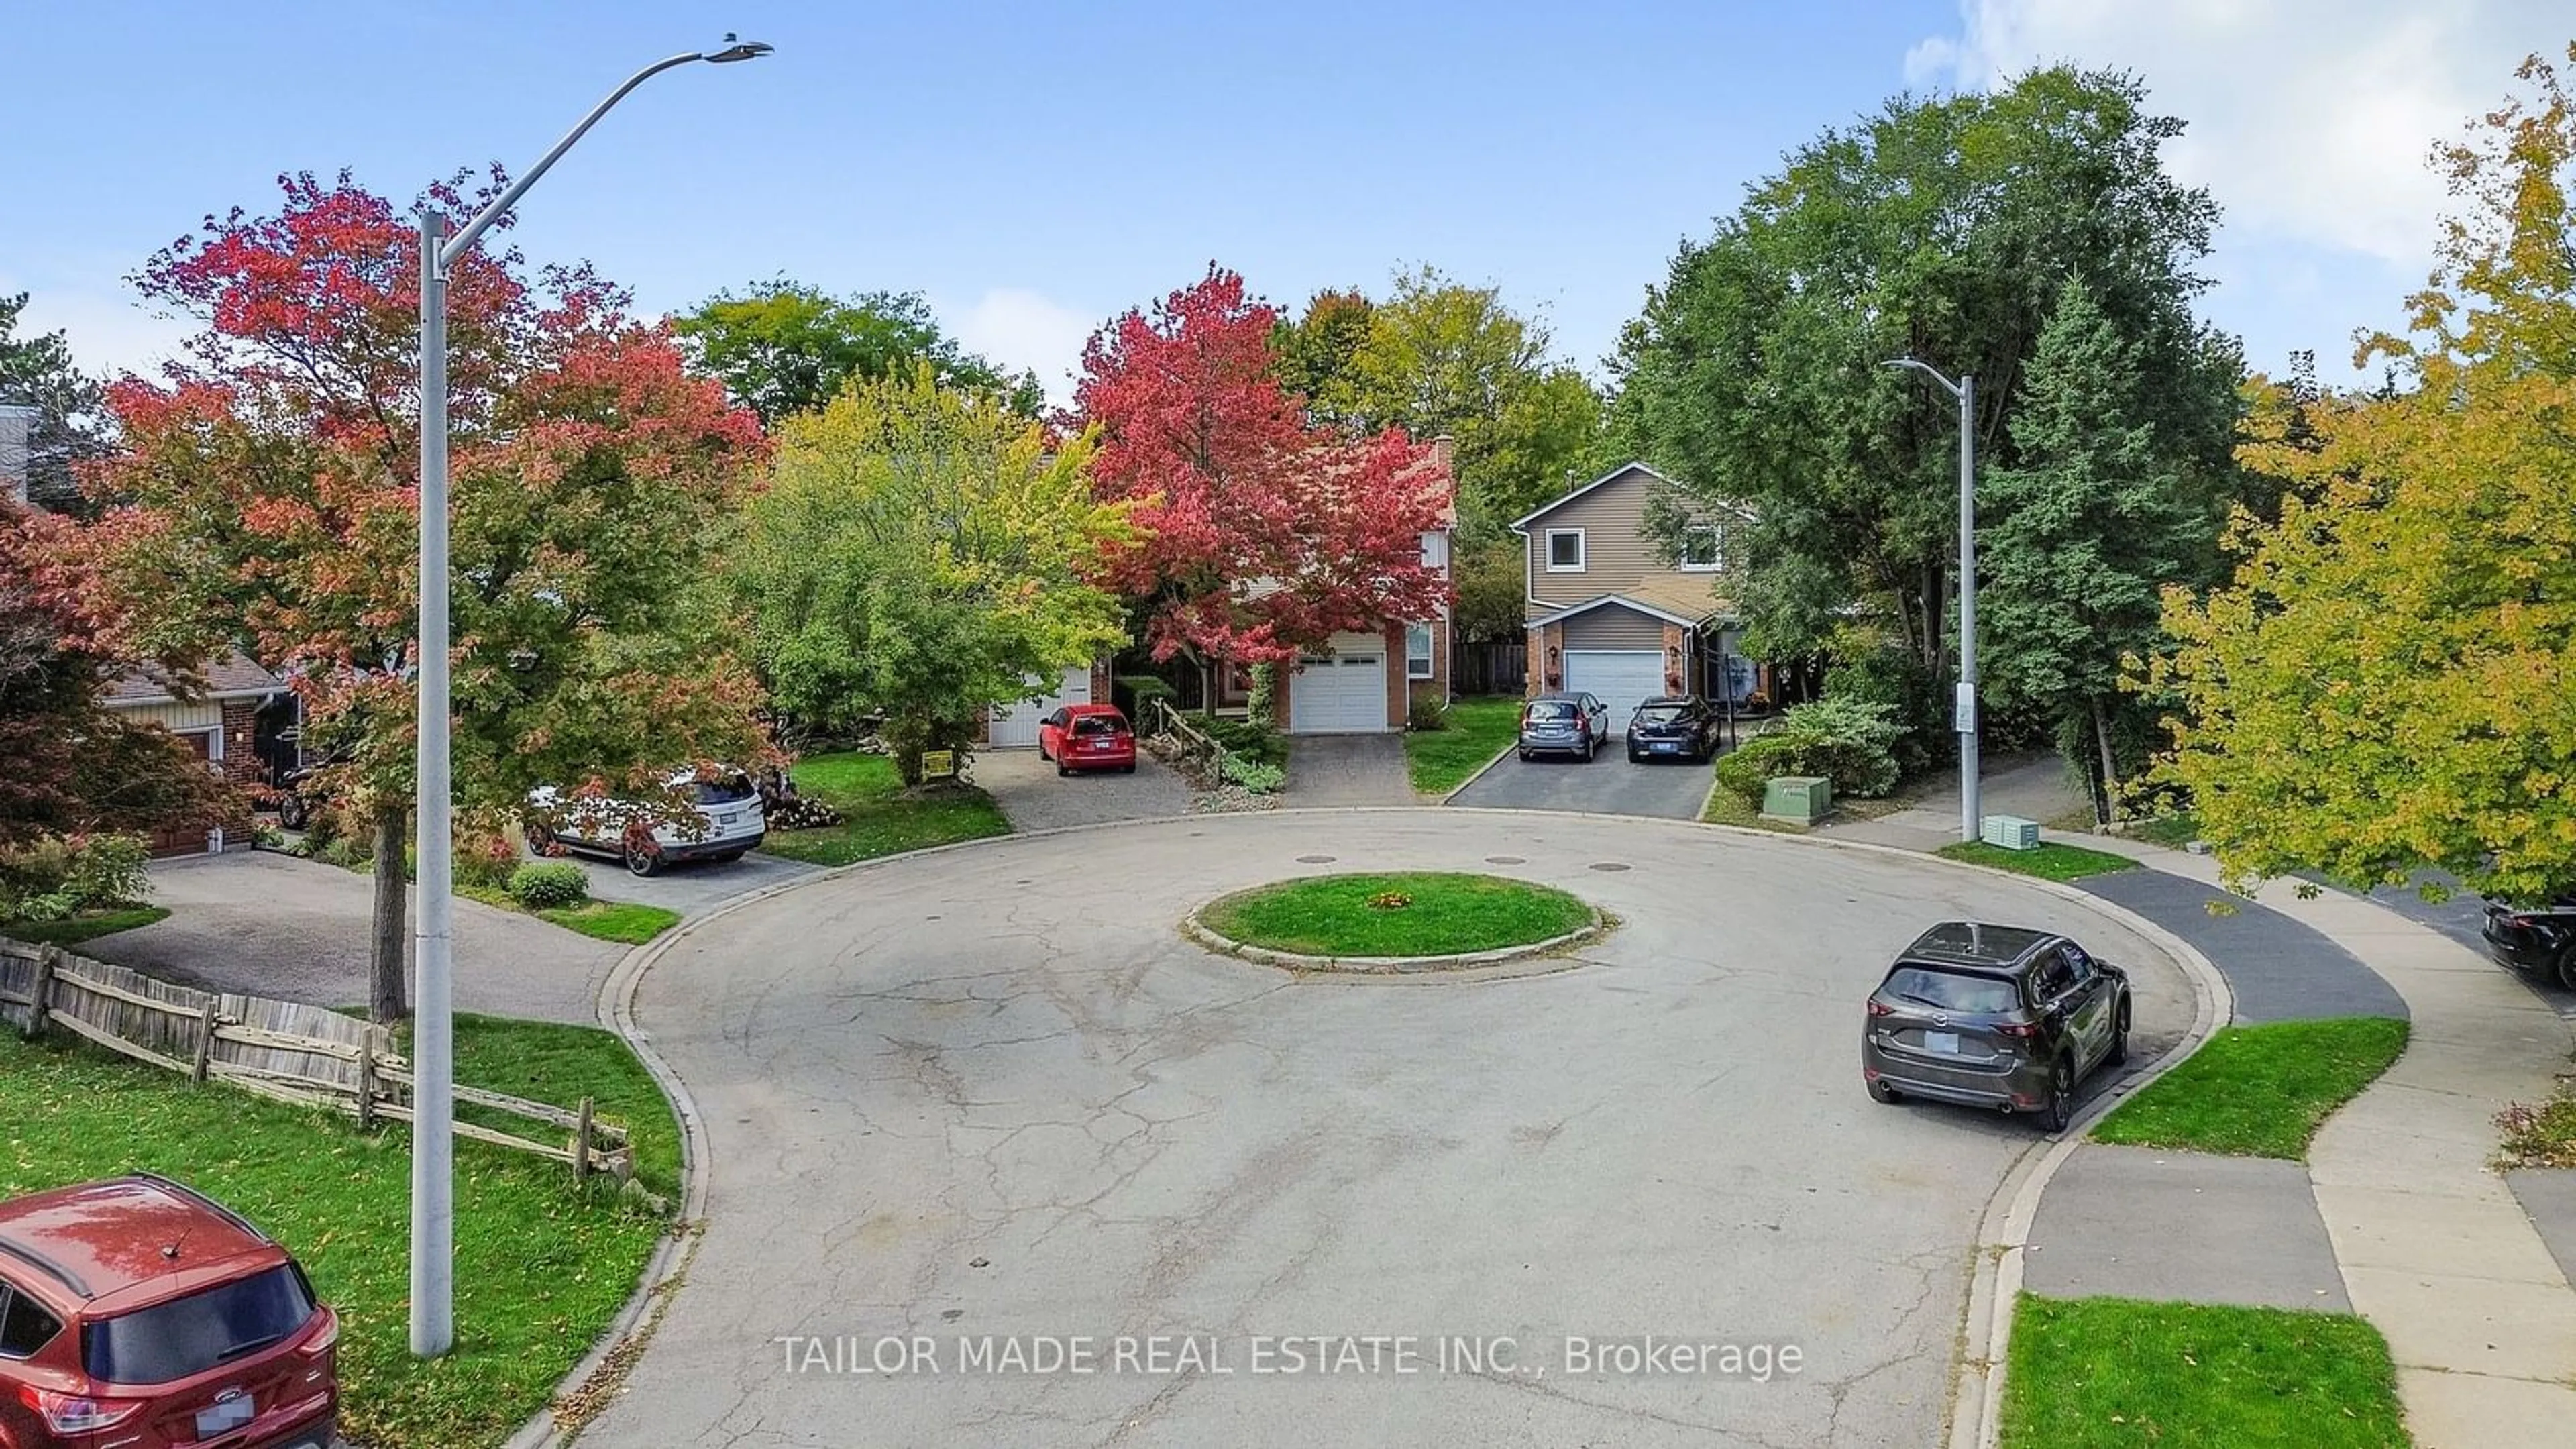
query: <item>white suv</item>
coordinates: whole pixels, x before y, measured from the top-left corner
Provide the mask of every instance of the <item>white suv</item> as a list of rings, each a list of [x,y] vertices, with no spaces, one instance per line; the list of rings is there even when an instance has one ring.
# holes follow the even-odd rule
[[[547,854],[555,846],[618,857],[633,876],[652,876],[668,863],[699,859],[733,861],[762,842],[766,828],[762,796],[748,774],[728,768],[707,779],[692,769],[675,772],[666,782],[679,797],[694,802],[697,822],[670,819],[668,807],[610,798],[567,795],[556,786],[544,786],[530,793],[526,838],[531,849]]]

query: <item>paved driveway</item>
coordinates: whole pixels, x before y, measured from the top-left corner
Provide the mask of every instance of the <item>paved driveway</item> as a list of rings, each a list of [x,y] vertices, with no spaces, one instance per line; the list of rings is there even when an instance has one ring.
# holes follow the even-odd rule
[[[1588,764],[1571,758],[1544,757],[1530,762],[1509,754],[1450,801],[1451,805],[1472,808],[1578,811],[1697,821],[1713,781],[1712,767],[1681,762],[1630,763],[1617,748],[1601,753]]]
[[[1187,783],[1159,760],[1140,751],[1136,773],[1088,772],[1062,777],[1033,749],[998,749],[978,752],[972,760],[972,780],[990,794],[1014,829],[1023,832],[1069,826],[1184,816],[1188,813],[1191,793]]]
[[[592,896],[596,899],[637,902],[665,907],[687,916],[701,914],[727,899],[817,871],[817,866],[755,852],[726,863],[712,860],[674,863],[650,879],[632,876],[618,860],[572,853],[564,858],[582,868],[589,879]]]
[[[697,1257],[649,1348],[584,1443],[606,1446],[1072,1445],[1920,1445],[1938,1441],[1979,1212],[2010,1165],[2042,1139],[2006,1118],[1867,1100],[1856,1073],[1858,1005],[1892,953],[1928,920],[1965,913],[2072,929],[2137,970],[2141,1059],[2186,1030],[2191,998],[2171,963],[2088,907],[1945,863],[1647,822],[1443,810],[1213,817],[985,844],[809,883],[678,939],[639,986],[639,1022],[691,1089],[710,1134],[708,1222]],[[1482,983],[1308,981],[1203,952],[1176,935],[1177,918],[1215,893],[1312,871],[1417,867],[1491,870],[1572,888],[1624,921],[1570,971]],[[1798,1345],[1800,1371],[1584,1369],[1566,1339]],[[1290,1372],[1278,1335],[1325,1335],[1330,1373]],[[1027,1369],[963,1369],[959,1354],[989,1340],[992,1354],[1030,1356]],[[1451,1335],[1508,1358],[1476,1371],[1434,1340]]]
[[[1317,808],[1414,805],[1418,801],[1410,785],[1401,733],[1291,736],[1281,802],[1291,808]]]
[[[372,879],[338,867],[261,850],[157,862],[151,868],[154,902],[173,911],[164,922],[83,943],[77,952],[203,989],[239,991],[333,1007],[367,1002]],[[460,1011],[594,1024],[596,992],[628,947],[588,938],[531,917],[459,898],[454,905],[454,1002]]]

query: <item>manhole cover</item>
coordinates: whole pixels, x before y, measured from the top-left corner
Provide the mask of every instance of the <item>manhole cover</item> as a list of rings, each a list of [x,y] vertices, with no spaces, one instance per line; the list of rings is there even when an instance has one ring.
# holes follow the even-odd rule
[[[1595,871],[1609,873],[1627,872],[1633,868],[1628,864],[1615,862],[1601,862],[1591,864],[1589,868]]]
[[[1526,863],[1526,858],[1508,855],[1495,855],[1484,858],[1486,863],[1498,865],[1517,865]]]
[[[1304,855],[1296,858],[1298,863],[1311,864],[1319,864],[1334,863],[1338,858],[1331,855]]]

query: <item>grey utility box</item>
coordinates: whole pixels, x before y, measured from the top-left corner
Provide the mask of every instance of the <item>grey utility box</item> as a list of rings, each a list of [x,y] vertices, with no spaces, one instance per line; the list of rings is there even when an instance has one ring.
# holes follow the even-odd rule
[[[1984,816],[1981,827],[1981,835],[1984,843],[2010,850],[2029,850],[2037,848],[2040,842],[2038,823],[2028,819],[2004,815]]]
[[[1822,777],[1780,777],[1768,780],[1762,812],[1763,817],[1803,824],[1811,824],[1829,814],[1831,809],[1830,781]]]

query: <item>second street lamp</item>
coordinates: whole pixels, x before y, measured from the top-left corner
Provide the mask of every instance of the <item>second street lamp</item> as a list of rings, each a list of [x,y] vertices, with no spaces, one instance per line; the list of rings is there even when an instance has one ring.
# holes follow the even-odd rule
[[[1954,703],[1954,727],[1959,735],[1962,807],[1961,840],[1971,842],[1980,838],[1981,811],[1977,689],[1974,464],[1974,377],[1964,373],[1954,382],[1923,361],[1905,357],[1887,361],[1884,366],[1917,369],[1935,380],[1957,400],[1959,436],[1959,585],[1960,673]]]
[[[729,63],[768,54],[773,47],[727,35],[723,49],[675,55],[642,69],[609,94],[512,185],[449,236],[444,215],[432,205],[421,216],[420,346],[421,406],[419,489],[420,523],[415,842],[416,868],[412,1182],[410,1262],[410,1345],[416,1356],[441,1356],[453,1346],[452,826],[451,822],[446,284],[450,268],[525,192],[611,108],[651,76],[690,62]]]

